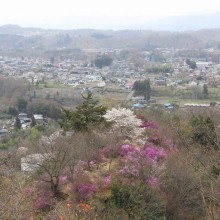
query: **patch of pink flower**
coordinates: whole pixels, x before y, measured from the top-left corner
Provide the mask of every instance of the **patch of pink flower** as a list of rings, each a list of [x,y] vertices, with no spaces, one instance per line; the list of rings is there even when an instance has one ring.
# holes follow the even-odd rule
[[[147,183],[150,187],[155,188],[158,186],[158,179],[157,178],[152,176],[153,177],[150,177],[147,181]]]
[[[76,166],[74,168],[74,173],[77,175],[78,174],[82,175],[83,173],[83,172],[87,166],[87,163],[85,161],[81,160],[76,164]]]
[[[134,165],[132,166],[127,166],[127,165],[123,167],[120,171],[120,173],[121,173],[127,176],[128,175],[129,176],[138,177],[139,175],[139,168],[138,167]]]
[[[104,160],[106,156],[110,150],[110,147],[108,146],[103,147],[100,151],[99,155],[99,159],[100,161],[104,161]]]
[[[157,148],[150,145],[151,146],[146,146],[145,150],[148,157],[150,159],[153,161],[157,161],[158,158],[167,158],[167,154],[165,150],[163,150],[165,149],[161,147]]]
[[[169,151],[169,152],[173,153],[178,151],[173,142],[171,139],[166,139],[165,138],[164,143],[166,147]]]
[[[104,179],[102,184],[104,188],[109,188],[111,186],[112,182],[112,175],[111,174],[107,176],[104,178]]]
[[[142,128],[151,129],[158,129],[158,126],[155,122],[147,120],[148,121],[144,121],[141,126]]]
[[[89,199],[93,196],[93,194],[97,192],[97,188],[94,184],[90,183],[81,183],[80,185],[79,183],[78,189],[77,191],[80,198],[80,200],[84,200]]]
[[[149,158],[150,159],[154,161],[158,160],[157,159],[157,152],[156,148],[152,147],[146,147],[146,153]]]
[[[95,168],[97,164],[96,160],[93,160],[89,162],[89,166],[92,168]]]
[[[72,184],[69,185],[69,190],[70,192],[74,190],[74,185]]]
[[[35,191],[33,187],[29,187],[25,189],[25,193],[29,194],[27,195],[32,195],[34,191]]]
[[[126,159],[134,164],[134,163],[139,164],[141,162],[142,162],[147,159],[146,154],[144,150],[145,149],[138,148],[140,147],[135,147],[133,151],[128,153],[128,156],[127,154]]]
[[[156,145],[161,143],[161,138],[159,134],[157,133],[155,133],[152,137],[148,139],[148,141],[153,143],[156,144]]]
[[[135,147],[131,145],[122,145],[120,153],[122,156],[127,156],[128,154],[137,150],[137,147]]]
[[[163,158],[167,158],[168,155],[167,154],[165,150],[163,149],[165,148],[160,147],[158,148],[157,149],[157,153],[158,157]]]
[[[37,198],[33,205],[34,210],[44,209],[50,207],[54,206],[55,204],[55,198],[52,196],[54,195],[48,192],[42,192]]]
[[[61,185],[65,185],[67,182],[67,176],[60,176],[59,178],[59,182]]]

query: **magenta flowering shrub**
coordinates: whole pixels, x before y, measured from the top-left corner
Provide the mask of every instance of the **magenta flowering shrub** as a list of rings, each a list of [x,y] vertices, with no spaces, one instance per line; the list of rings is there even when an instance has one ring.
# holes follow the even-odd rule
[[[82,183],[78,185],[77,191],[80,201],[82,200],[86,200],[92,198],[93,195],[95,195],[93,194],[97,192],[97,188],[94,184],[90,183]]]
[[[104,161],[105,158],[110,149],[110,148],[106,146],[102,148],[99,153],[99,158],[100,162]]]
[[[65,185],[67,182],[67,176],[61,176],[60,175],[59,180],[60,185]]]
[[[153,184],[153,180],[155,180],[156,176],[152,179],[152,175],[157,175],[163,162],[167,157],[167,154],[164,148],[160,147],[157,147],[152,144],[148,144],[145,148],[136,147],[131,145],[123,145],[121,148],[121,158],[122,168],[119,170],[119,174],[122,174],[124,177],[129,178],[133,178],[142,180],[148,183],[152,186]]]
[[[156,147],[158,148],[151,146],[146,146],[146,149],[145,150],[147,155],[150,160],[155,161],[156,161],[160,158],[167,158],[167,154],[165,150],[163,149],[165,148],[160,147]]]
[[[96,168],[97,166],[97,161],[96,160],[93,160],[89,161],[89,167],[92,168]]]
[[[123,145],[121,148],[121,155],[126,157],[129,161],[133,161],[139,162],[139,160],[144,159],[148,160],[149,159],[155,161],[160,158],[167,158],[167,154],[164,148],[160,147],[156,147],[150,144],[147,144],[144,149],[130,145]]]
[[[178,151],[176,147],[171,139],[165,139],[163,142],[163,143],[166,148],[170,153],[174,153]]]
[[[168,156],[165,150],[163,149],[165,148],[159,147],[157,149],[157,156],[160,158],[167,158]]]
[[[162,140],[162,139],[159,133],[158,132],[154,132],[152,133],[150,138],[148,138],[148,142],[150,142],[156,145],[161,144]]]
[[[150,165],[149,161],[150,162],[144,149],[130,145],[123,145],[121,148],[121,152],[123,165],[122,169],[120,169],[119,173],[123,174],[123,176],[128,177],[134,177],[136,178],[140,176],[140,173],[143,173],[143,170],[148,169]]]
[[[26,189],[24,190],[27,195],[31,196],[35,191],[34,187],[26,187],[28,188],[24,188]]]
[[[68,188],[70,192],[74,190],[75,186],[74,188],[74,184],[71,183]]]
[[[153,160],[154,161],[158,160],[157,159],[157,152],[155,148],[153,147],[147,147],[146,149],[146,153],[149,159]]]
[[[152,143],[156,145],[158,145],[162,143],[162,138],[160,133],[158,129],[159,127],[157,123],[149,120],[145,120],[142,124],[141,126],[143,129],[144,127],[148,137],[148,142]]]
[[[122,156],[126,156],[130,153],[134,151],[136,148],[134,146],[130,145],[126,144],[128,145],[122,145],[120,153]]]
[[[51,193],[47,192],[41,192],[43,193],[39,194],[33,204],[33,208],[35,211],[42,210],[50,210],[55,204],[55,199]]]
[[[159,185],[157,177],[151,176],[150,176],[147,181],[147,183],[150,187],[155,188]]]
[[[43,210],[50,210],[54,207],[56,203],[56,199],[54,193],[51,189],[51,187],[49,183],[44,181],[37,181],[35,185],[36,187],[34,193],[33,206],[33,210],[36,212]],[[33,197],[33,193],[31,196]]]
[[[120,170],[120,174],[121,172],[124,176],[129,177],[139,177],[139,169],[137,165],[129,165],[131,166],[126,165]]]
[[[75,177],[79,176],[83,176],[84,174],[84,170],[87,168],[88,164],[88,163],[82,160],[80,160],[74,167],[74,175]]]
[[[154,122],[149,120],[145,120],[147,121],[143,121],[143,123],[141,125],[142,128],[151,129],[158,129],[158,127],[157,123]]]
[[[102,186],[102,188],[109,188],[111,186],[112,182],[112,175],[111,174],[107,176],[103,179]]]

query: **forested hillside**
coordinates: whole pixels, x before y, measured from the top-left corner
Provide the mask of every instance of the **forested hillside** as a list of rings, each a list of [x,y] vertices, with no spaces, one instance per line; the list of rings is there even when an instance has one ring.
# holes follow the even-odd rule
[[[215,109],[204,110],[187,109],[175,111],[171,114],[163,110],[143,110],[135,113],[128,109],[122,108],[107,109],[97,101],[93,99],[92,94],[88,94],[74,111],[63,109],[63,114],[59,121],[62,131],[50,134],[40,129],[35,138],[23,138],[17,146],[1,152],[0,199],[0,213],[1,219],[86,219],[180,219],[218,219],[220,211],[219,205],[220,201],[219,126],[219,112]],[[33,136],[33,126],[31,135]]]

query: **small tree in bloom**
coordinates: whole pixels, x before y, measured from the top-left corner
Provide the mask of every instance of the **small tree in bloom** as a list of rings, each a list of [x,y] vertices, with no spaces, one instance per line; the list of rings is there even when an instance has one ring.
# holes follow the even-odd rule
[[[108,123],[109,122],[113,123],[112,128],[112,132],[118,137],[123,137],[129,139],[134,139],[141,135],[143,131],[143,128],[139,127],[142,125],[142,121],[136,117],[132,111],[128,109],[124,108],[120,108],[118,109],[114,108],[111,110],[107,111],[107,112],[104,116],[104,117]]]

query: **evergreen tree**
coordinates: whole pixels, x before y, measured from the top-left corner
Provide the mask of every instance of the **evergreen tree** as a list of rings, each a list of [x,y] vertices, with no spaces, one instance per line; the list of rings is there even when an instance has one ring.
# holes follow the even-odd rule
[[[205,99],[209,98],[208,97],[208,87],[205,83],[203,86],[203,94]]]
[[[20,97],[17,101],[17,107],[19,111],[25,111],[28,103],[27,102],[25,99],[21,98]]]
[[[191,130],[192,136],[192,140],[204,146],[210,146],[219,147],[215,144],[217,143],[217,136],[215,130],[214,122],[210,117],[202,116],[204,115],[200,115],[196,116],[192,116],[190,120],[190,124],[192,127],[192,132]]]
[[[16,116],[18,113],[17,109],[13,107],[9,107],[8,110],[8,114],[13,115],[11,116]]]
[[[192,69],[196,69],[197,67],[197,65],[195,61],[188,59],[186,59],[186,64]]]
[[[34,116],[35,115],[32,115],[31,120],[31,127],[35,126],[37,124],[35,119]]]
[[[104,55],[100,57],[98,57],[95,61],[95,66],[101,69],[102,67],[109,66],[111,65],[113,61],[112,58],[107,56],[108,55]]]
[[[106,120],[104,119],[103,115],[107,112],[107,108],[101,105],[99,105],[99,101],[93,99],[92,95],[93,94],[89,92],[87,96],[82,96],[83,100],[82,104],[81,104],[76,107],[76,111],[72,112],[66,109],[63,109],[64,116],[61,122],[60,123],[61,127],[65,129],[65,130],[72,129],[76,130],[77,131],[86,131],[90,125],[98,124]]]
[[[16,118],[14,126],[14,129],[17,130],[21,129],[22,126],[21,123],[20,119],[17,117]]]
[[[149,100],[151,95],[151,91],[150,80],[146,80],[142,81],[138,80],[140,81],[136,81],[133,86],[133,90],[134,90],[136,95],[142,95],[144,96],[145,100]]]

